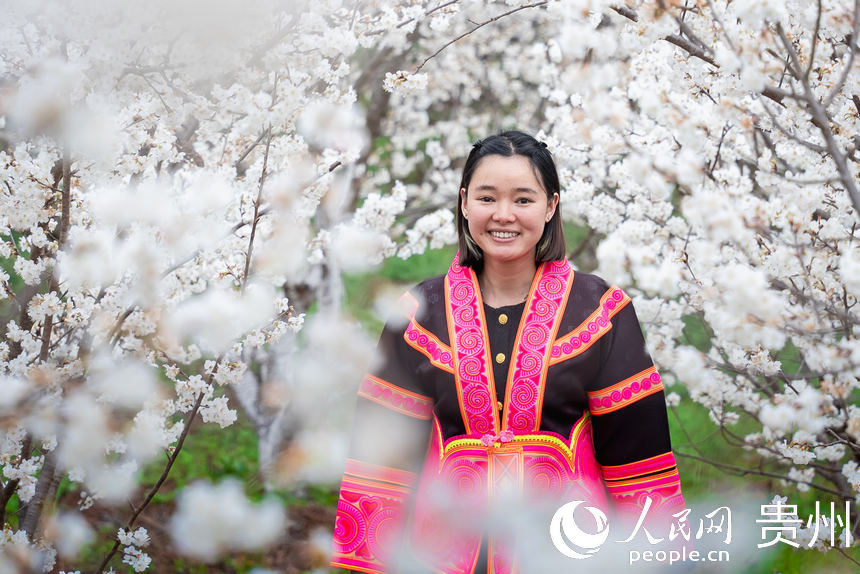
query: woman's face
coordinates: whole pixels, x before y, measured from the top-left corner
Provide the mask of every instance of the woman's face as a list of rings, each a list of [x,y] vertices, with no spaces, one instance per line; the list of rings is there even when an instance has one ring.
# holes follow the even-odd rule
[[[461,208],[468,224],[469,232],[483,252],[485,263],[495,262],[506,263],[529,261],[534,262],[536,246],[542,235],[544,227],[554,213],[559,199],[557,193],[548,201],[546,191],[527,157],[519,155],[508,157],[497,155],[489,155],[480,160],[472,176],[468,189],[461,189]]]

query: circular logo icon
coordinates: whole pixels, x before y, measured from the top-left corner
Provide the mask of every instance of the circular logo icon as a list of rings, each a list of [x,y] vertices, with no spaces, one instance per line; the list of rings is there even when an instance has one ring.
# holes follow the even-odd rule
[[[552,541],[557,550],[567,557],[578,559],[586,559],[596,554],[609,535],[608,521],[606,516],[600,509],[589,506],[584,507],[592,516],[596,524],[596,533],[589,533],[584,531],[575,523],[574,514],[577,507],[585,501],[577,500],[566,503],[555,512],[550,524],[550,533]]]

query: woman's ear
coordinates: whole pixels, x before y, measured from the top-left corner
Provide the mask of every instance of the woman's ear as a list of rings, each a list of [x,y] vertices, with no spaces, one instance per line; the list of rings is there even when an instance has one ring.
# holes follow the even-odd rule
[[[461,211],[464,219],[468,219],[466,207],[466,191],[465,187],[460,189]]]
[[[559,193],[555,192],[551,200],[548,201],[546,218],[546,222],[550,221],[554,214],[560,199]]]

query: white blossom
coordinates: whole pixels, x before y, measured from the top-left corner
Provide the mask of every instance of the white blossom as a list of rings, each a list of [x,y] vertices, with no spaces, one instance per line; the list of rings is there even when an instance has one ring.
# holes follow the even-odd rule
[[[122,528],[118,530],[117,537],[121,544],[126,546],[131,545],[145,547],[149,545],[150,539],[148,532],[145,527],[140,527],[133,531],[127,531]]]
[[[15,260],[13,268],[25,283],[32,286],[38,285],[45,270],[47,261],[44,258],[37,261],[32,261],[19,256]]]
[[[222,396],[213,398],[204,402],[201,407],[199,412],[203,421],[217,423],[221,428],[225,428],[235,422],[237,418],[237,414],[235,410],[230,409],[226,406],[228,400],[226,396]]]
[[[151,557],[147,554],[134,546],[126,546],[123,550],[123,563],[130,565],[135,572],[143,572],[148,568],[151,562]]]
[[[238,481],[226,479],[215,485],[204,482],[195,482],[184,489],[180,494],[176,512],[171,518],[169,527],[173,541],[182,554],[203,560],[211,560],[224,552],[253,550],[265,547],[284,536],[285,514],[281,504],[274,498],[265,499],[257,505],[252,505],[245,496]]]
[[[795,464],[807,464],[816,457],[815,453],[805,448],[795,445],[790,445],[784,441],[776,444],[776,446],[778,451],[785,457],[791,460]]]
[[[414,74],[402,70],[395,73],[386,73],[383,86],[386,91],[406,95],[414,91],[421,91],[427,89],[428,79],[427,74]]]
[[[860,491],[860,469],[855,461],[852,460],[845,463],[841,468],[842,473],[855,491]]]

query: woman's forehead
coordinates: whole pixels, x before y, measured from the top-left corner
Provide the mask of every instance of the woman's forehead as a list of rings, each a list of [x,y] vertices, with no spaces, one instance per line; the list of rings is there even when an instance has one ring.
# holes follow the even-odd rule
[[[469,188],[485,187],[512,189],[522,188],[524,189],[543,190],[543,186],[535,168],[531,163],[528,157],[520,155],[509,156],[489,155],[480,160],[473,173],[470,183]]]

